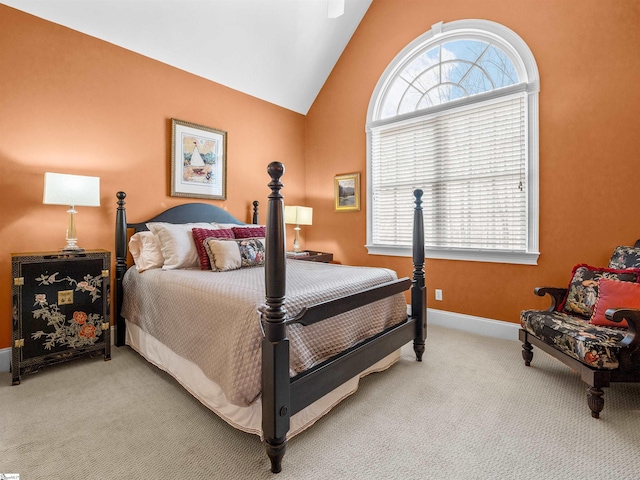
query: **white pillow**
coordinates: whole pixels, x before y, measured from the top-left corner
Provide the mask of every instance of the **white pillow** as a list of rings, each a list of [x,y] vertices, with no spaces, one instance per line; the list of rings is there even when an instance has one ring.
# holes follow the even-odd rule
[[[254,228],[259,227],[265,225],[249,224],[241,224],[225,223],[221,223],[211,222],[213,226],[218,228],[219,229],[243,228]]]
[[[160,245],[161,250],[164,260],[163,269],[192,268],[200,266],[199,260],[192,233],[192,228],[212,228],[211,223],[197,223],[175,224],[160,222],[150,222],[146,224],[149,229],[155,236]]]
[[[149,231],[144,231],[133,234],[129,241],[129,250],[133,258],[136,267],[139,272],[155,268],[162,268],[164,260],[160,247],[153,233]]]

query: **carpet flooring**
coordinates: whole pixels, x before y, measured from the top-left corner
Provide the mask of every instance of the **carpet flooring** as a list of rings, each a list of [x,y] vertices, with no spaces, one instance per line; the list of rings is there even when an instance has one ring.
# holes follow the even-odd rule
[[[591,418],[586,400],[586,385],[567,367],[535,348],[532,367],[524,367],[520,343],[481,336],[430,325],[424,362],[416,363],[410,345],[403,348],[401,361],[389,370],[363,378],[359,390],[312,427],[289,441],[282,474],[270,474],[269,463],[259,438],[233,429],[193,398],[168,375],[154,367],[128,347],[114,348],[112,361],[85,359],[41,369],[37,374],[24,376],[20,386],[12,386],[10,373],[0,373],[0,473],[20,473],[20,480],[45,479],[83,480],[98,479],[368,479],[640,479],[640,384],[616,384],[605,390],[605,406],[599,420]]]

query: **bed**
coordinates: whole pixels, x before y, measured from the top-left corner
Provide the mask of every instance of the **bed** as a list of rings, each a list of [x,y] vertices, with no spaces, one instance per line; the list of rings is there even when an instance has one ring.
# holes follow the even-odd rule
[[[142,223],[127,222],[124,192],[118,192],[116,222],[115,345],[129,345],[150,362],[169,373],[192,394],[233,427],[262,436],[273,473],[281,471],[287,440],[309,426],[357,388],[360,377],[369,373],[386,369],[398,360],[400,347],[412,340],[417,360],[421,362],[426,340],[426,302],[423,267],[424,238],[420,189],[415,192],[413,251],[413,279],[398,278],[393,271],[381,268],[342,266],[288,259],[285,250],[284,198],[281,192],[284,166],[275,161],[266,168],[270,177],[266,227],[263,231],[237,219],[218,207],[198,202],[176,206]],[[200,255],[201,268],[185,268],[163,249],[165,264],[160,268],[129,267],[127,263],[130,236],[152,229],[154,238],[163,238],[163,247],[170,243],[159,228],[172,232],[208,224],[237,233],[235,238],[201,238],[194,229],[195,245],[207,247],[207,255]],[[238,268],[224,252],[251,249],[249,268]],[[411,314],[407,315],[404,293],[411,286]],[[253,202],[253,224],[258,224],[258,202]]]

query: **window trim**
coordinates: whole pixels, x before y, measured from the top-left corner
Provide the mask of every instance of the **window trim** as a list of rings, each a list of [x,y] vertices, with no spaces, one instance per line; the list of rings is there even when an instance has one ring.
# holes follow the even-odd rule
[[[539,255],[539,113],[538,105],[539,75],[535,59],[531,51],[524,41],[515,32],[500,24],[486,20],[468,19],[446,23],[440,22],[433,25],[432,29],[411,42],[392,60],[381,76],[372,94],[367,113],[366,134],[366,173],[367,185],[371,185],[372,180],[371,165],[372,134],[370,128],[424,114],[424,111],[414,112],[386,119],[379,119],[379,113],[384,100],[384,93],[398,72],[417,55],[438,44],[462,38],[474,38],[495,43],[507,54],[515,66],[519,79],[519,84],[489,92],[488,96],[500,96],[512,93],[516,90],[525,90],[527,94],[526,106],[527,112],[527,220],[527,252],[442,248],[425,248],[425,258],[476,261],[517,264],[536,265]],[[372,192],[368,187],[366,207],[366,247],[370,255],[411,256],[411,248],[394,245],[372,244]],[[479,101],[472,96],[429,109],[431,111],[446,110]],[[488,99],[484,94],[482,100]]]

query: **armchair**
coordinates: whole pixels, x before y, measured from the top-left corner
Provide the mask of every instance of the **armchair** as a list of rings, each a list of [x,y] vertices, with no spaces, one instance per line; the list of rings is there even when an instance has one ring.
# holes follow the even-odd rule
[[[632,247],[616,247],[607,268],[599,268],[582,265],[575,266],[570,288],[538,287],[533,291],[537,296],[550,296],[551,304],[546,310],[525,310],[521,312],[519,337],[523,344],[522,355],[526,366],[530,366],[533,358],[533,346],[537,347],[565,364],[580,374],[582,380],[588,385],[587,400],[593,418],[598,418],[604,406],[603,388],[615,382],[640,382],[640,312],[640,240]]]

